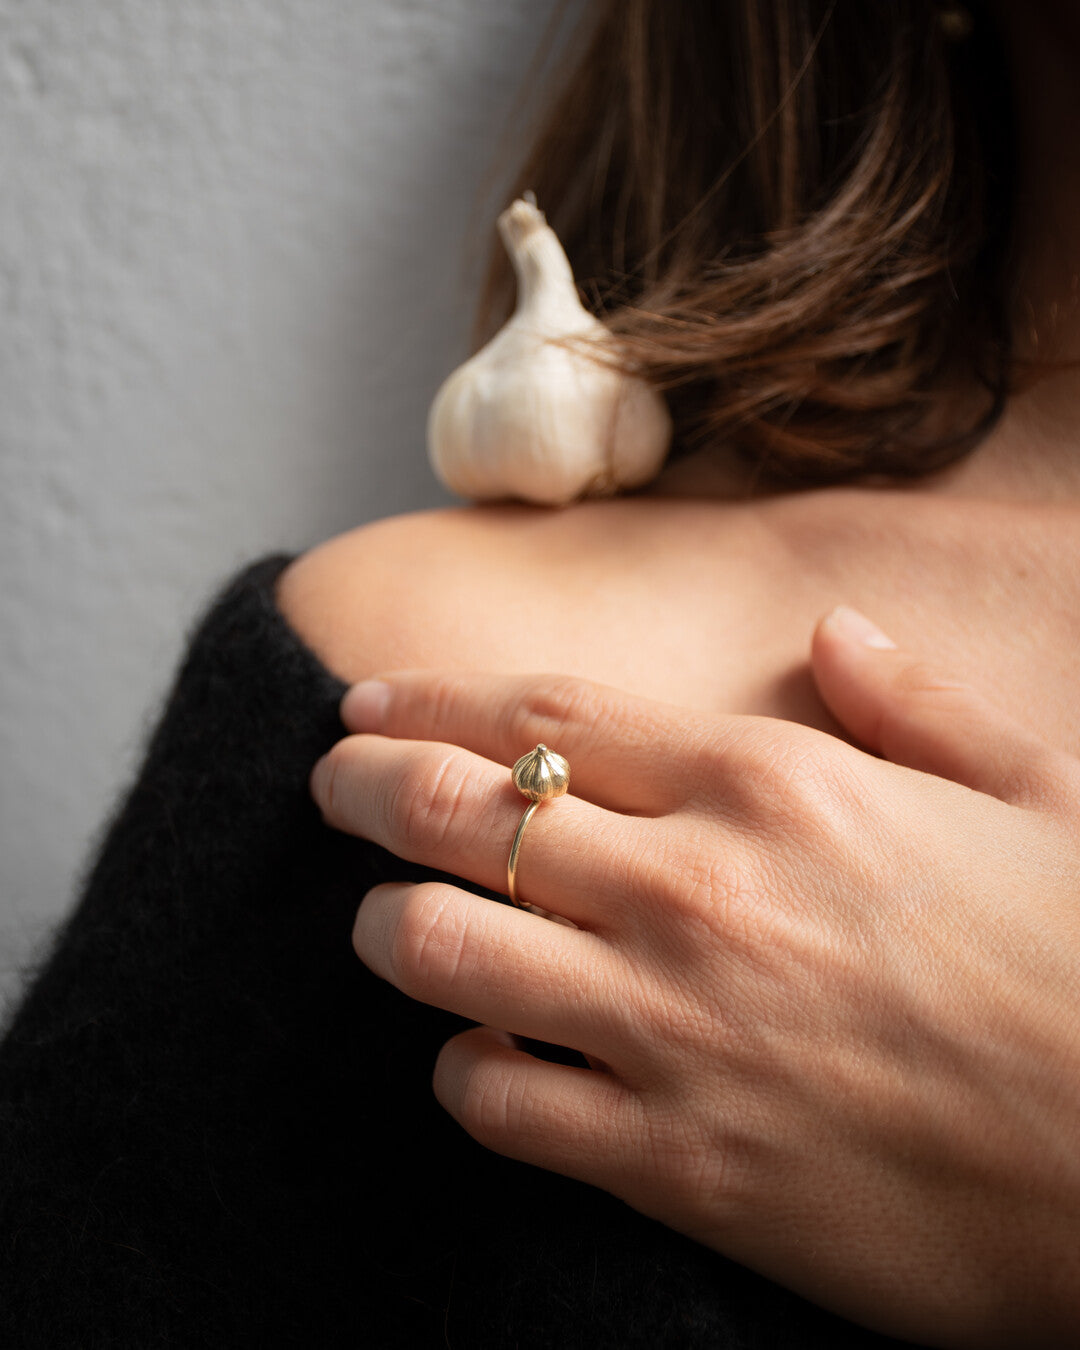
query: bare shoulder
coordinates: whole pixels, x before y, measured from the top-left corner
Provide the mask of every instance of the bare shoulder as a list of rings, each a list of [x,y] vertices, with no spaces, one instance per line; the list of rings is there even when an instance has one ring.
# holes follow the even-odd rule
[[[395,669],[485,670],[493,673],[574,675],[702,711],[761,714],[833,729],[813,689],[806,661],[814,624],[836,603],[850,604],[873,616],[904,648],[925,651],[1071,746],[1077,743],[1075,652],[1080,633],[1076,516],[1005,504],[957,503],[881,490],[829,489],[755,504],[617,499],[552,510],[522,506],[464,507],[392,517],[342,534],[298,557],[279,578],[277,600],[284,617],[327,667],[348,682]],[[1016,633],[1039,634],[1039,680],[1031,678],[1032,645]]]
[[[763,606],[745,568],[740,586],[729,583],[750,546],[738,514],[717,509],[615,498],[554,510],[518,505],[467,507],[393,517],[341,534],[294,560],[278,581],[277,602],[286,620],[327,667],[348,683],[379,672],[404,669],[482,670],[494,673],[566,673],[693,706],[716,702],[717,670],[733,660],[734,642],[762,619]],[[702,613],[714,615],[716,624],[702,629]]]
[[[296,558],[278,579],[276,598],[281,612],[297,634],[331,671],[350,683],[378,671],[440,665],[483,662],[484,615],[494,602],[505,567],[508,534],[513,535],[515,509],[447,508],[392,517],[361,526],[330,539]]]

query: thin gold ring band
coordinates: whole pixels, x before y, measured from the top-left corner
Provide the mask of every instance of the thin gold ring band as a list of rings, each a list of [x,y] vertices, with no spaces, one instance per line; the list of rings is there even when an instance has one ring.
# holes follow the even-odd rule
[[[530,908],[517,894],[517,869],[522,841],[528,825],[540,805],[566,793],[569,783],[569,764],[564,757],[539,744],[534,750],[523,756],[514,765],[511,772],[514,785],[530,802],[519,823],[513,839],[507,866],[507,893],[512,903],[519,908]]]
[[[540,801],[532,801],[525,811],[517,828],[512,844],[507,867],[507,893],[512,903],[516,906],[521,907],[516,893],[516,873],[521,843],[527,826],[540,805]]]

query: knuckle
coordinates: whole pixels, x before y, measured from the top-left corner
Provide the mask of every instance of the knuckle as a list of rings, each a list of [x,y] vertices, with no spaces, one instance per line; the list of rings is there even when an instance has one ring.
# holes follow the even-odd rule
[[[635,830],[625,835],[621,848],[606,861],[605,872],[611,895],[625,897],[628,903],[620,912],[619,924],[634,924],[664,943],[671,930],[709,914],[725,886],[729,855],[726,840],[721,844],[707,820],[685,822],[674,828],[664,820],[653,821],[642,819]]]
[[[414,854],[437,850],[445,843],[464,816],[470,779],[465,757],[461,752],[450,748],[439,750],[426,748],[409,757],[392,789],[387,805],[390,832],[403,851]]]
[[[736,875],[736,865],[726,849],[721,856],[707,846],[688,853],[683,850],[657,858],[658,867],[654,874],[654,883],[664,886],[671,894],[666,907],[669,913],[680,919],[703,919],[711,925],[728,906],[739,885]],[[673,889],[670,882],[674,879],[677,884]]]
[[[692,954],[673,950],[666,967],[654,973],[639,998],[634,1020],[639,1035],[630,1043],[638,1056],[656,1065],[661,1065],[660,1074],[672,1085],[673,1065],[693,1065],[706,1043],[716,1057],[724,1054],[722,1023],[709,1005],[711,990],[700,996],[689,995],[683,989],[671,987],[674,975],[685,983],[687,970],[694,970]]]
[[[393,983],[405,993],[421,1000],[435,991],[445,990],[455,982],[463,963],[465,932],[452,888],[437,883],[415,887],[399,913],[390,944],[389,959]]]
[[[682,831],[672,837],[661,833],[642,847],[640,858],[633,858],[633,885],[645,903],[639,909],[663,949],[673,953],[673,976],[685,961],[741,920],[738,916],[757,907],[764,882],[758,853],[733,837],[719,840],[708,822],[704,821],[688,835]]]
[[[507,712],[507,732],[510,743],[528,745],[551,741],[556,749],[560,734],[569,727],[588,728],[603,715],[603,702],[594,686],[588,682],[570,676],[546,675],[531,680],[525,684],[514,707]]]
[[[743,1151],[737,1109],[705,1114],[676,1089],[666,1094],[663,1109],[651,1112],[642,1134],[640,1174],[657,1188],[657,1199],[662,1210],[706,1216],[711,1234],[724,1231],[751,1198],[754,1190],[753,1169]]]
[[[715,811],[717,799],[741,820],[770,830],[797,822],[801,826],[812,827],[815,822],[836,821],[837,813],[857,792],[845,745],[813,730],[784,724],[779,730],[774,726],[750,728],[737,744],[710,750],[698,773],[711,775],[710,810]]]
[[[460,1121],[467,1132],[482,1145],[494,1149],[518,1130],[524,1112],[524,1081],[521,1075],[509,1072],[503,1067],[497,1067],[488,1059],[482,1058],[475,1061],[466,1074],[460,1102]]]
[[[420,701],[423,724],[432,730],[437,736],[447,729],[452,733],[460,726],[467,709],[467,699],[463,699],[463,689],[460,681],[455,676],[436,675],[425,678]]]
[[[703,821],[698,834],[673,840],[666,851],[655,848],[645,883],[654,889],[645,911],[658,949],[664,953],[671,988],[682,992],[685,970],[699,968],[702,961],[735,962],[755,968],[771,968],[777,956],[787,949],[791,928],[806,903],[802,889],[801,866],[794,874],[782,858],[775,821],[768,826],[769,846],[765,849],[755,837],[727,838],[721,844]],[[815,840],[816,851],[828,852]],[[664,1016],[670,1020],[671,1008],[665,1008]],[[806,851],[800,848],[797,856],[803,860]],[[709,1005],[710,1017],[718,1011]]]
[[[836,805],[847,795],[849,775],[843,754],[823,738],[810,740],[799,738],[798,742],[787,747],[777,756],[774,789],[789,813],[794,810],[802,821],[833,820]]]
[[[724,876],[715,880],[709,900],[709,909],[703,917],[711,933],[717,935],[728,963],[733,960],[759,964],[768,948],[774,941],[780,903],[775,871],[755,859],[747,859],[730,866]]]
[[[715,1124],[691,1135],[677,1150],[677,1184],[684,1201],[706,1209],[713,1227],[722,1231],[737,1223],[750,1207],[758,1207],[761,1197],[760,1177],[775,1168],[777,1160],[750,1121],[741,1122],[733,1111],[718,1129]]]

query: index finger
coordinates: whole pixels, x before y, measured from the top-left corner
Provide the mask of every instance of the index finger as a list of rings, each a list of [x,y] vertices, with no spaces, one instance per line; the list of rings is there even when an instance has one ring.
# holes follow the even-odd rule
[[[572,793],[607,809],[642,815],[663,815],[680,808],[700,786],[701,750],[709,741],[710,724],[696,714],[586,680],[556,675],[511,676],[465,673],[442,674],[425,671],[396,672],[352,686],[341,702],[341,718],[350,731],[455,744],[507,766],[541,743],[570,760]]]

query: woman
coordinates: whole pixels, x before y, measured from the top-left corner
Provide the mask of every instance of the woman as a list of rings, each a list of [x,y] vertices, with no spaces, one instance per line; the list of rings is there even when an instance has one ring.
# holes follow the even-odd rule
[[[710,433],[641,495],[548,513],[515,506],[388,520],[294,560],[268,559],[237,580],[198,633],[138,784],[113,826],[79,911],[11,1030],[2,1061],[11,1168],[6,1199],[6,1314],[23,1344],[694,1345],[874,1344],[889,1334],[936,1345],[1068,1344],[1080,1322],[1077,1300],[1077,868],[1077,473],[1067,437],[1080,411],[1067,365],[1017,393],[1018,357],[1071,355],[1070,193],[1080,179],[1057,132],[1072,108],[1076,21],[1048,0],[1010,33],[1022,179],[1012,176],[1000,121],[987,125],[977,85],[995,73],[992,20],[916,4],[860,5],[602,6],[597,34],[528,171],[586,278],[630,277],[614,320],[634,361],[667,384],[684,440]],[[524,838],[517,879],[525,899],[576,924],[556,925],[469,892],[504,889],[507,849],[522,807],[505,767],[539,740],[569,757],[572,796],[541,807]],[[581,170],[559,191],[534,173],[555,161],[552,138]],[[431,1101],[426,1069],[441,1047],[435,1093],[484,1150]],[[1003,200],[1016,206],[1012,261]],[[777,493],[781,482],[839,484]]]

